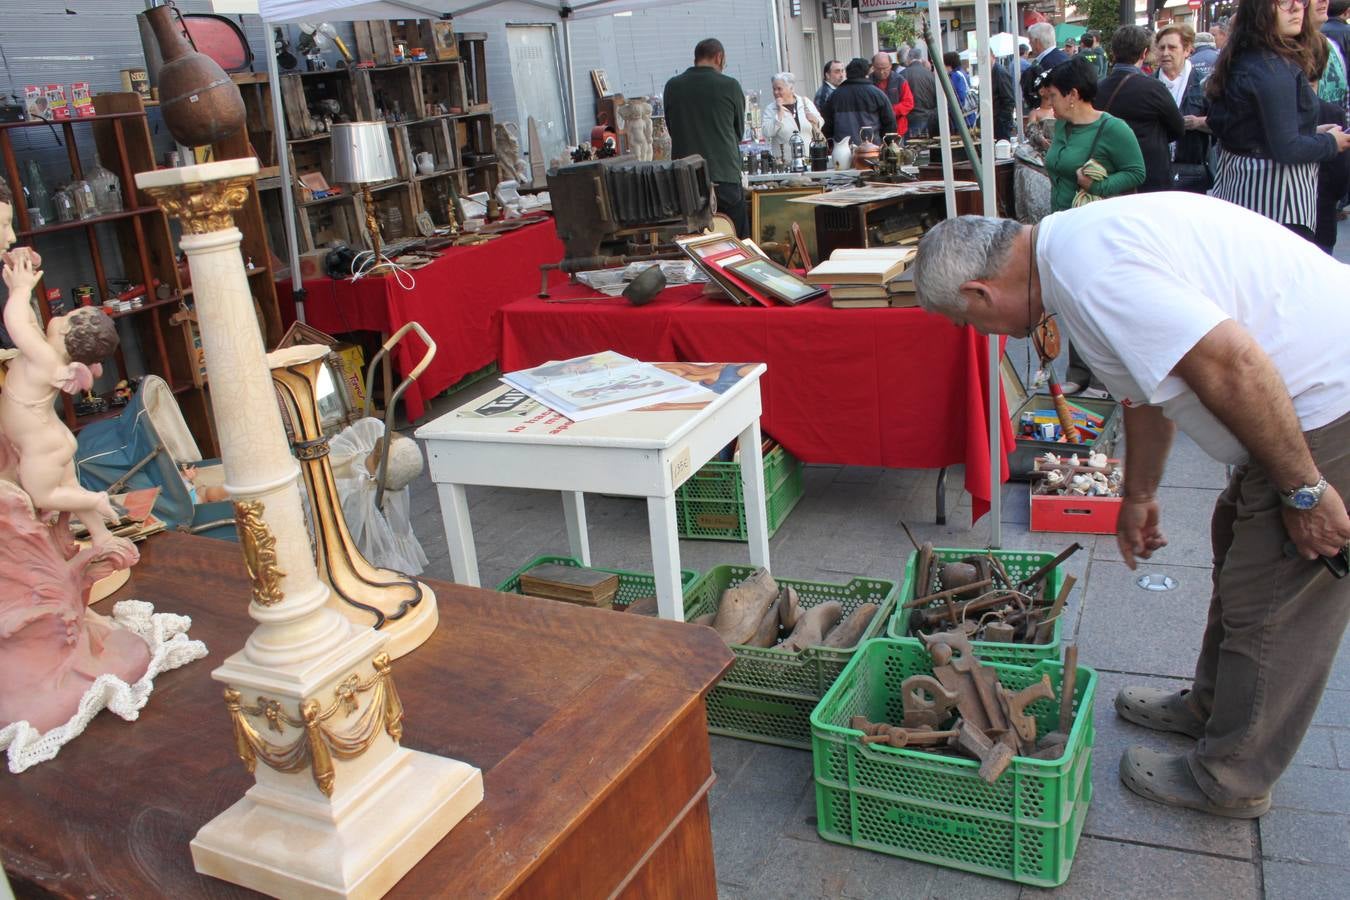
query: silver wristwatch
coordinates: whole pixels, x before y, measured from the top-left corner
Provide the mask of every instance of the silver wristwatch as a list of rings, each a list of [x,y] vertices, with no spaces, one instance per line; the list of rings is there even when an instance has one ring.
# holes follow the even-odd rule
[[[1313,485],[1304,485],[1280,493],[1281,499],[1285,505],[1297,510],[1305,511],[1313,509],[1317,506],[1328,487],[1328,483],[1324,476],[1319,476],[1317,483]]]

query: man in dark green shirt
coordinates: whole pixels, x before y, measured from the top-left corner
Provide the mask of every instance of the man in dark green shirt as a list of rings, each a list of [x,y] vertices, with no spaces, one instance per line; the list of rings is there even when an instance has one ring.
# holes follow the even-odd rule
[[[725,63],[725,51],[721,42],[713,37],[697,43],[694,54],[694,65],[666,83],[663,96],[666,126],[671,137],[673,159],[698,154],[706,160],[710,178],[714,185],[718,210],[731,218],[740,237],[749,235],[748,215],[741,179],[741,159],[739,147],[744,127],[745,105],[744,93],[737,80],[722,73]]]

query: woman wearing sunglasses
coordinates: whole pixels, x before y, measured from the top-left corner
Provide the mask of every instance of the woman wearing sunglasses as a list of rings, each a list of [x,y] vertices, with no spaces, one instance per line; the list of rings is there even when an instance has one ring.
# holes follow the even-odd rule
[[[1350,136],[1337,126],[1318,126],[1319,103],[1310,81],[1319,77],[1326,64],[1327,47],[1307,10],[1307,0],[1240,0],[1227,44],[1206,86],[1212,107],[1207,122],[1219,143],[1219,158],[1212,195],[1259,212],[1312,241],[1316,222],[1318,164],[1350,148]]]

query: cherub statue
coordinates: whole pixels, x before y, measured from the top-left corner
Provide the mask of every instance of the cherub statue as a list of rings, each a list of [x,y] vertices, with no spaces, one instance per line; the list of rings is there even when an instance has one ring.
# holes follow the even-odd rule
[[[106,314],[86,307],[53,319],[44,333],[30,306],[30,293],[40,277],[41,258],[28,248],[13,249],[12,194],[0,181],[0,273],[10,292],[2,316],[18,352],[10,360],[0,397],[0,569],[8,574],[0,580],[0,733],[11,723],[23,721],[42,732],[73,719],[88,688],[102,675],[114,675],[129,684],[138,681],[147,670],[152,651],[144,638],[85,608],[91,585],[99,578],[136,563],[139,554],[131,542],[111,534],[103,521],[114,516],[107,495],[80,488],[72,462],[77,443],[52,406],[58,390],[88,390],[99,364],[116,346],[116,332]],[[70,537],[69,515],[76,515],[89,529],[91,545],[80,549]]]
[[[653,140],[652,117],[652,107],[646,98],[638,97],[629,100],[619,107],[619,112],[622,117],[630,148],[638,160],[648,161],[652,159]]]
[[[103,520],[117,518],[105,492],[91,492],[79,485],[74,469],[75,438],[57,415],[53,402],[59,389],[71,394],[89,389],[102,367],[99,362],[115,350],[119,340],[111,319],[100,308],[82,307],[50,321],[44,333],[30,303],[31,291],[42,275],[35,265],[36,254],[24,247],[3,253],[3,279],[10,291],[2,318],[19,355],[10,362],[4,388],[0,395],[0,431],[14,446],[18,456],[17,480],[43,514],[71,512],[86,526],[96,547],[113,539]],[[10,206],[0,201],[0,215],[9,216]],[[10,225],[2,227],[12,236]]]

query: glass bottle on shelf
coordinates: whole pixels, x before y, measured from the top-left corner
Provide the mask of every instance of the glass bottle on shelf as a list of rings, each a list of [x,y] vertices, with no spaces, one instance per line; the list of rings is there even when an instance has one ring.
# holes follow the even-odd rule
[[[94,192],[88,181],[80,179],[72,182],[67,188],[72,200],[77,218],[86,219],[98,216],[99,212]]]
[[[30,159],[26,163],[27,186],[29,198],[29,206],[40,210],[44,219],[48,222],[54,221],[58,215],[53,200],[53,196],[46,185],[36,160]]]
[[[78,217],[72,196],[67,188],[63,188],[52,194],[55,216],[55,221],[64,222],[75,221]]]
[[[97,209],[99,214],[109,214],[121,212],[123,208],[120,179],[113,173],[101,165],[101,162],[96,154],[94,167],[86,173],[86,179],[93,192]]]

